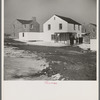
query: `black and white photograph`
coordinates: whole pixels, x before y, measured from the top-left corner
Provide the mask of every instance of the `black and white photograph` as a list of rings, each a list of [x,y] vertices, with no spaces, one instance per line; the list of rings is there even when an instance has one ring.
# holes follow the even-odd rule
[[[4,0],[4,53],[3,57],[4,57],[3,73],[4,77],[4,81],[96,81],[97,79],[97,55],[98,45],[97,40],[98,42],[97,25],[98,27],[97,20],[97,0]]]

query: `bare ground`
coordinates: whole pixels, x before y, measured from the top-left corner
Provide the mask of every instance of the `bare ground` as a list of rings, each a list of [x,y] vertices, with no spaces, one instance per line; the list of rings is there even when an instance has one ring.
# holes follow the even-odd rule
[[[42,58],[39,56],[34,52],[35,53],[30,53],[29,51],[19,50],[17,48],[8,46],[5,46],[4,55],[4,78],[5,80],[9,80],[10,78],[10,80],[17,79],[30,79],[30,78],[33,74],[35,77],[35,74],[39,72],[48,67],[49,67],[49,63],[47,63],[45,58]],[[45,76],[43,77],[47,79],[47,77]],[[36,79],[36,78],[32,78],[34,79]],[[39,77],[38,78],[39,80]]]
[[[24,43],[14,41],[14,40],[9,39],[5,41],[5,47],[4,72],[4,79],[7,80],[96,80],[96,52],[86,51],[83,50],[78,47],[63,47],[59,48],[55,47],[35,46],[27,45]],[[12,50],[9,50],[10,49]]]

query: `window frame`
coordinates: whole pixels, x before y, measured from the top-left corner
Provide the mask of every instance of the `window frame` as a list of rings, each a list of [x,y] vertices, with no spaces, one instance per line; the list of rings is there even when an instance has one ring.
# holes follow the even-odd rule
[[[62,23],[59,23],[59,30],[62,30]]]
[[[51,36],[51,40],[55,40],[56,36],[57,35],[53,34]]]
[[[23,37],[26,35],[23,33],[22,36]]]
[[[51,30],[51,24],[48,24],[48,30]]]
[[[29,25],[32,27],[29,28],[33,29],[33,24]]]
[[[75,25],[74,23],[74,30],[76,30]]]
[[[80,25],[78,25],[78,29],[80,32]]]

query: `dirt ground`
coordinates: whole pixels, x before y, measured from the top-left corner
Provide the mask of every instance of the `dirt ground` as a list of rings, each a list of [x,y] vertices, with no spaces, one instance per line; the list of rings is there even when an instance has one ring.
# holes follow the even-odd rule
[[[6,39],[5,42],[5,46],[4,51],[5,49],[4,56],[4,79],[7,80],[96,80],[96,52],[94,52],[83,50],[76,46],[62,47],[54,47],[40,46],[28,45],[24,43],[20,42],[17,42],[11,39]]]
[[[35,53],[30,53],[29,51],[19,50],[17,48],[9,46],[5,46],[4,55],[4,67],[5,65],[4,70],[4,79],[7,80],[23,79],[30,79],[30,77],[36,73],[37,73],[48,67],[49,67],[49,65],[46,61],[46,59],[43,59],[34,52]],[[48,79],[45,75],[44,78]],[[32,78],[35,79],[37,78]]]

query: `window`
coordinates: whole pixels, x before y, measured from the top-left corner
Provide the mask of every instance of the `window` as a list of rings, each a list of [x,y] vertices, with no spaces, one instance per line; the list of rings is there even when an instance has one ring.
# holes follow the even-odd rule
[[[60,31],[62,28],[62,24],[60,22],[59,27]]]
[[[49,23],[48,28],[49,31],[51,29],[51,25]]]
[[[75,29],[75,23],[74,25],[74,31]]]
[[[55,35],[53,35],[55,34],[51,35],[51,40],[55,40]]]
[[[80,30],[80,26],[78,24],[78,30]]]
[[[55,16],[54,19],[55,21]]]
[[[33,24],[32,23],[30,27],[31,27],[32,30],[33,28]]]
[[[26,28],[26,24],[24,24],[24,28]]]
[[[23,36],[24,38],[24,34],[23,32]]]

